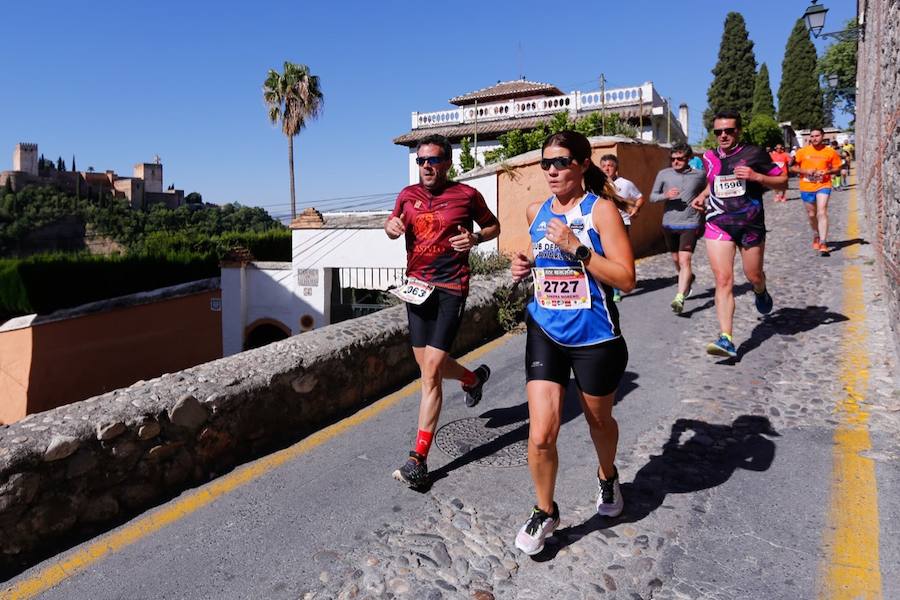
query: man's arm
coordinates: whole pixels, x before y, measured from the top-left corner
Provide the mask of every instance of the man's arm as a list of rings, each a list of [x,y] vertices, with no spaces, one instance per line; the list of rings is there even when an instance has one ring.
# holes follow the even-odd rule
[[[657,202],[666,201],[668,198],[664,195],[663,190],[665,186],[665,179],[663,175],[663,171],[660,171],[656,177],[650,195],[650,202]]]

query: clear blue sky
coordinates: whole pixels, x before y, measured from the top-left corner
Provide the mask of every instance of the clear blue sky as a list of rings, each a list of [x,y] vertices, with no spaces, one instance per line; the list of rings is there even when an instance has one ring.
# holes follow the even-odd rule
[[[377,2],[192,2],[164,0],[152,3],[110,2],[19,2],[5,8],[0,47],[4,65],[0,94],[0,170],[11,168],[13,146],[20,141],[36,142],[46,158],[77,156],[77,168],[111,169],[130,176],[133,164],[162,157],[166,184],[201,193],[206,201],[262,206],[277,216],[289,212],[287,139],[268,123],[260,89],[266,72],[287,60],[306,64],[320,77],[325,96],[324,113],[295,139],[299,206],[323,205],[322,199],[396,192],[407,182],[407,149],[391,144],[391,138],[410,130],[410,112],[447,109],[450,97],[518,77],[555,84],[565,91],[598,89],[597,76],[603,71],[610,87],[633,85],[649,80],[676,105],[686,101],[691,109],[691,140],[702,138],[701,119],[727,11],[743,12],[758,62],[767,62],[776,99],[785,44],[794,21],[803,14],[809,0],[700,1],[682,4],[643,0],[619,3],[605,2]],[[834,31],[855,14],[854,0],[824,0],[829,11],[826,31]],[[820,54],[827,44],[816,41]]]

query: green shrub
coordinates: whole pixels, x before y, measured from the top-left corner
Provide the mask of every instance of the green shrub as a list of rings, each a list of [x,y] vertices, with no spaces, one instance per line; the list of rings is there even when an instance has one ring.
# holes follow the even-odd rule
[[[154,256],[104,256],[53,254],[39,255],[20,260],[8,259],[0,261],[0,315],[4,318],[36,312],[42,314],[91,302],[217,276],[220,272],[216,255],[181,252]]]

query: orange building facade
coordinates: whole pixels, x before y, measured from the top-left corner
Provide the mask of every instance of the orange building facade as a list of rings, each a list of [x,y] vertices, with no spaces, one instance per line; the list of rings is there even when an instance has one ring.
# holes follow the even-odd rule
[[[182,286],[174,286],[170,295],[163,290],[117,299],[108,303],[96,303],[42,317],[33,315],[10,320],[0,328],[0,424],[9,424],[30,414],[47,410],[130,385],[137,381],[184,369],[222,357],[221,296],[217,279],[211,289],[185,291]]]

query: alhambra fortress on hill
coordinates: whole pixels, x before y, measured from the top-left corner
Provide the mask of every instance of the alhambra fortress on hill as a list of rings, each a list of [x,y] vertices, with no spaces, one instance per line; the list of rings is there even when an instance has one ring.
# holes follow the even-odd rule
[[[8,186],[16,192],[30,185],[51,185],[71,194],[89,199],[107,196],[124,199],[135,209],[148,208],[155,204],[162,204],[170,208],[176,208],[184,204],[184,191],[175,189],[163,190],[163,166],[158,158],[154,163],[139,163],[134,165],[132,177],[123,177],[110,170],[104,172],[82,171],[61,171],[53,167],[42,167],[39,160],[38,145],[33,143],[17,143],[14,150],[12,171],[0,171],[0,187]]]

